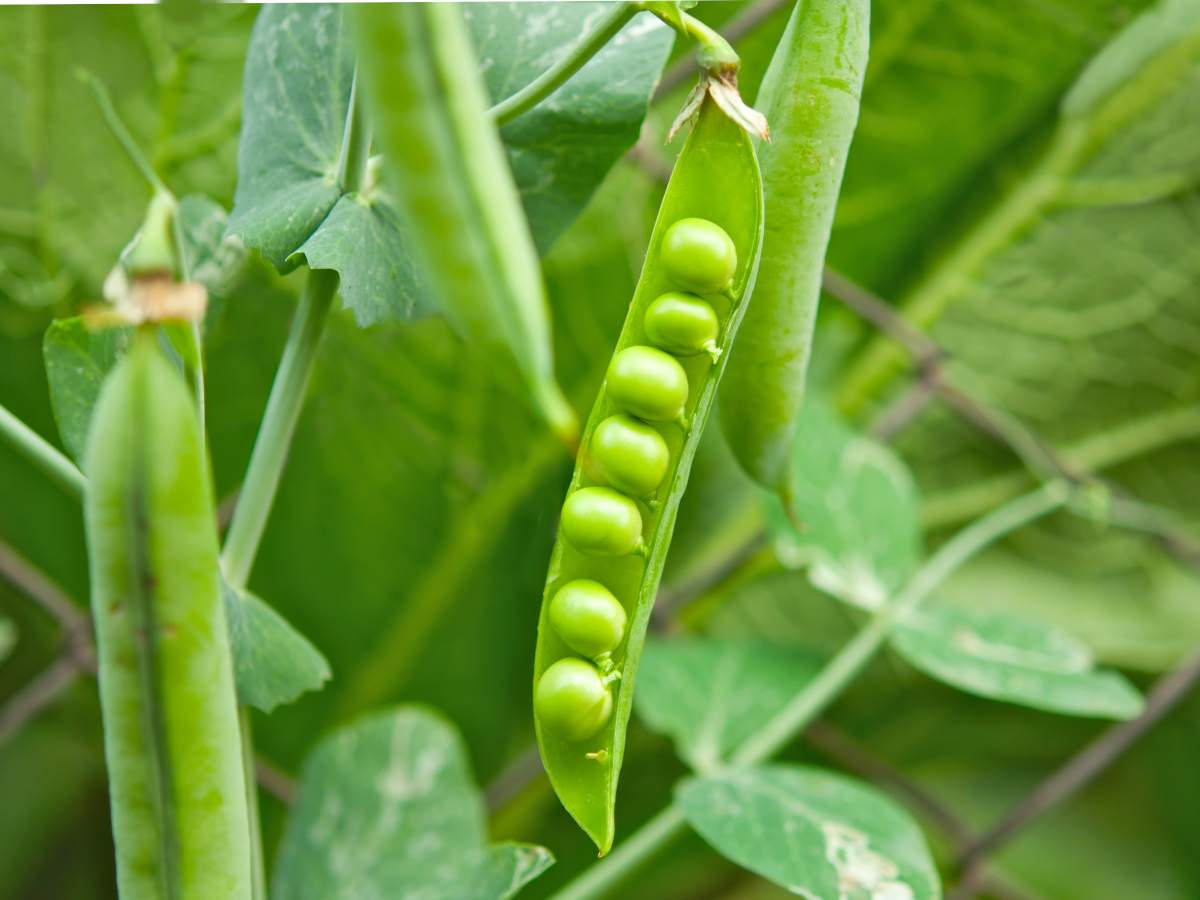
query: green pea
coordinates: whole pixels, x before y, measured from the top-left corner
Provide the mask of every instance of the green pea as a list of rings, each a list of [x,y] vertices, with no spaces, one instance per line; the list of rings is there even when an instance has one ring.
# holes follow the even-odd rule
[[[670,461],[670,451],[664,438],[654,427],[625,415],[614,415],[603,420],[596,428],[589,441],[585,461],[591,476],[635,497],[651,495],[663,483]]]
[[[720,325],[715,311],[711,305],[696,296],[680,292],[669,292],[657,297],[646,310],[643,326],[649,340],[656,346],[678,356],[691,356],[706,351],[715,359],[720,356],[716,341],[720,331]]]
[[[578,742],[592,737],[610,719],[613,709],[612,694],[603,677],[593,664],[580,659],[565,658],[548,667],[539,680],[535,692],[534,704],[535,712],[548,728],[567,740]]]
[[[737,269],[737,252],[734,243],[726,231],[718,225],[705,219],[691,217],[677,220],[665,233],[660,252],[662,264],[671,277],[687,289],[701,293],[720,293],[728,288]]]
[[[591,554],[603,556],[624,556],[638,551],[642,546],[642,521],[640,512],[635,501],[611,489],[602,487],[585,487],[569,495],[563,507],[560,526],[565,537],[578,549]]]
[[[606,378],[606,389],[612,400],[633,414],[649,421],[674,421],[682,417],[689,390],[687,374],[677,360],[655,348],[640,346],[631,346],[619,352],[612,360]]]
[[[607,378],[590,414],[546,580],[534,666],[536,684],[562,662],[602,644],[571,646],[558,626],[563,585],[599,581],[627,615],[623,639],[596,662],[622,677],[611,683],[612,713],[584,745],[571,739],[535,705],[535,729],[544,766],[558,799],[605,855],[615,837],[617,791],[640,656],[671,539],[674,522],[693,461],[755,279],[762,239],[763,199],[759,169],[750,137],[709,98],[703,101],[665,190],[644,263]],[[727,257],[737,265],[721,274],[722,290],[706,298],[718,324],[713,365],[700,360],[681,362],[658,348],[643,346],[654,339],[645,324],[654,301],[683,287],[661,252],[667,231],[686,220],[700,223],[699,230],[712,235],[712,222],[720,222],[736,250]],[[619,551],[639,550],[618,559],[600,557],[592,546],[608,547],[612,532],[620,534]],[[645,420],[687,423],[686,429],[645,424]],[[631,497],[652,495],[655,502],[639,505]],[[603,482],[630,496],[589,485]],[[674,233],[685,237],[690,225]]]
[[[617,648],[624,636],[627,618],[624,608],[608,589],[598,582],[585,579],[577,579],[566,584],[556,592],[551,602],[549,614],[551,624],[567,646],[584,656],[595,658],[608,654]]]

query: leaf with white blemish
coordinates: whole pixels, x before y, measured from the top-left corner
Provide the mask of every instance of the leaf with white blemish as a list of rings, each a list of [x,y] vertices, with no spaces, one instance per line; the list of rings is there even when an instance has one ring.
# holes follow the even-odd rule
[[[819,900],[935,900],[942,895],[937,873],[920,830],[909,814],[878,791],[852,779],[816,768],[774,765],[686,779],[677,790],[677,800],[691,826],[723,856],[795,894]]]
[[[823,399],[811,395],[804,401],[791,460],[794,495],[789,516],[779,500],[769,499],[771,529],[779,561],[791,568],[806,568],[814,586],[853,605],[869,609],[880,608],[915,569],[921,550],[918,498],[907,467],[890,449],[850,429]]]
[[[543,847],[512,844],[487,845],[486,813],[479,793],[473,782],[461,740],[450,724],[431,711],[403,706],[367,717],[330,735],[317,746],[304,767],[295,804],[282,843],[271,895],[274,900],[393,900],[411,897],[423,900],[504,900],[544,871],[554,860]]]
[[[913,614],[895,628],[891,638],[893,647],[911,664],[932,677],[968,693],[1062,714],[1126,720],[1137,716],[1144,706],[1140,693],[1117,671],[1095,668],[1089,647],[1062,630],[1030,619],[1008,614],[929,606]]]

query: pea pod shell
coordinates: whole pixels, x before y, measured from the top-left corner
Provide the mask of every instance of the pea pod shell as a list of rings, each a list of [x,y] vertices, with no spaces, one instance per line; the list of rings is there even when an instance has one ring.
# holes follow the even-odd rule
[[[125,900],[229,898],[247,900],[251,897],[250,846],[233,666],[219,580],[218,549],[210,481],[195,407],[179,373],[164,359],[153,333],[140,333],[130,351],[108,377],[96,407],[84,462],[88,480],[85,509],[105,741],[120,896]]]
[[[391,183],[412,225],[410,238],[446,314],[471,338],[503,356],[522,373],[535,408],[557,434],[572,445],[577,438],[577,421],[554,377],[549,310],[537,255],[500,140],[487,112],[487,96],[459,9],[455,4],[421,3],[365,6],[353,10],[360,51],[360,69]]]
[[[707,296],[722,323],[718,361],[705,354],[679,360],[689,380],[684,429],[677,423],[656,423],[670,450],[670,463],[653,505],[643,504],[645,554],[599,559],[574,549],[560,534],[552,553],[539,624],[533,683],[555,662],[575,655],[553,628],[548,616],[552,598],[562,585],[580,577],[601,580],[624,606],[628,621],[627,637],[611,654],[611,663],[621,676],[612,683],[615,712],[599,732],[585,741],[570,741],[534,715],[541,756],[551,782],[562,803],[604,854],[611,848],[615,833],[615,800],[638,665],[651,612],[691,464],[712,407],[729,348],[754,285],[761,242],[763,209],[761,181],[753,146],[745,132],[725,116],[712,100],[706,100],[676,163],[653,229],[643,269],[614,355],[629,347],[649,345],[642,319],[649,304],[665,292],[679,289],[658,262],[664,231],[685,216],[709,219],[724,228],[736,244],[738,263],[729,295]],[[588,420],[580,460],[587,461],[589,439],[602,420],[625,411],[602,389]],[[567,495],[594,484],[583,461],[577,466]]]
[[[785,495],[789,492],[787,462],[802,399],[820,293],[823,264],[848,151],[858,117],[860,93],[868,55],[869,0],[798,0],[765,76],[756,105],[771,122],[772,141],[759,146],[767,213],[758,288],[746,314],[721,393],[721,421],[725,435],[742,468],[761,485]]]

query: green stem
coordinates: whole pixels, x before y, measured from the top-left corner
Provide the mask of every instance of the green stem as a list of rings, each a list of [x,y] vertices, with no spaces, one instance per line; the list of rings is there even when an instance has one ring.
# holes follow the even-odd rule
[[[76,71],[77,77],[89,85],[92,90],[102,115],[106,123],[133,163],[154,190],[169,194],[170,192],[143,154],[116,111],[107,88],[97,77],[87,70],[81,68]]]
[[[604,895],[639,867],[649,858],[686,832],[686,821],[680,808],[672,802],[648,821],[627,840],[620,845],[601,862],[589,868],[554,896],[552,900],[584,900]]]
[[[698,43],[697,64],[705,71],[715,75],[724,72],[737,72],[742,60],[727,40],[718,32],[700,20],[669,3],[654,2],[654,0],[635,0],[635,5],[654,14],[661,20],[681,34]]]
[[[495,124],[499,126],[506,124],[538,104],[564,84],[614,37],[632,18],[639,10],[639,6],[632,2],[623,2],[614,5],[587,35],[563,57],[530,83],[492,107],[489,112]]]
[[[264,858],[261,836],[261,830],[255,756],[254,752],[251,725],[251,709],[247,706],[241,706],[239,712],[243,767],[246,778],[245,785],[248,825],[251,838],[250,843],[252,896],[258,900],[263,900],[267,897]]]
[[[697,63],[706,71],[713,72],[736,70],[740,67],[741,60],[737,53],[721,34],[690,14],[683,12],[682,18],[686,34],[698,43]]]
[[[1062,506],[1071,494],[1068,484],[1055,480],[1015,500],[964,528],[939,548],[911,578],[891,603],[880,609],[803,690],[773,718],[743,743],[730,760],[734,766],[753,765],[767,760],[785,747],[848,687],[884,643],[895,623],[914,610],[956,569],[981,550],[1012,531]],[[657,815],[602,862],[590,868],[558,894],[554,900],[583,900],[604,895],[640,864],[682,833],[686,824],[682,813],[673,803]]]
[[[330,270],[311,270],[290,330],[222,552],[222,567],[227,581],[236,588],[243,588],[247,583],[275,497],[304,399],[319,344],[338,285],[338,274]],[[360,189],[366,176],[371,138],[355,71],[338,167],[338,183],[344,193],[353,193]]]
[[[0,404],[0,434],[19,452],[32,462],[67,492],[78,498],[82,497],[85,486],[84,476],[68,458]]]
[[[319,343],[338,282],[338,274],[329,270],[311,270],[299,303],[270,395],[222,552],[222,566],[226,578],[233,587],[242,588],[246,585],[280,481],[288,450],[300,413]]]

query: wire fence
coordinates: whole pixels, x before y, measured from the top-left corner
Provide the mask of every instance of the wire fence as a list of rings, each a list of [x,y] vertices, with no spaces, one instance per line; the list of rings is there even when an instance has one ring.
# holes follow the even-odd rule
[[[875,783],[942,835],[952,852],[948,900],[987,896],[1002,900],[1035,900],[1032,896],[993,870],[992,857],[1051,808],[1063,803],[1121,757],[1195,687],[1200,678],[1199,648],[1179,666],[1159,678],[1148,691],[1144,710],[1137,718],[1109,727],[1043,779],[988,828],[974,833],[947,805],[827,721],[819,720],[807,728],[803,739],[840,766]],[[1076,486],[1101,485],[1110,499],[1106,510],[1111,523],[1146,534],[1176,560],[1200,574],[1200,544],[1191,533],[1092,472],[1075,465],[1024,423],[957,384],[950,370],[951,354],[900,316],[891,305],[838,272],[825,269],[824,291],[905,350],[915,379],[876,416],[869,429],[884,441],[900,433],[933,404],[940,403],[1005,447],[1039,480],[1062,479]],[[50,664],[0,708],[0,747],[32,718],[52,704],[83,675],[96,673],[90,618],[48,576],[0,540],[0,574],[45,611],[60,627],[60,649]],[[488,805],[494,811],[506,805],[543,776],[536,747],[530,746],[493,780],[486,790]],[[688,584],[664,590],[659,605],[671,613],[724,578],[763,544],[761,534],[730,559]],[[722,30],[731,41],[746,35],[785,5],[787,0],[764,0],[748,6]],[[293,779],[260,757],[258,771],[260,787],[290,804],[295,790]],[[656,154],[640,142],[628,156],[656,179],[670,175]],[[682,84],[693,69],[686,57],[666,72],[658,95]]]

